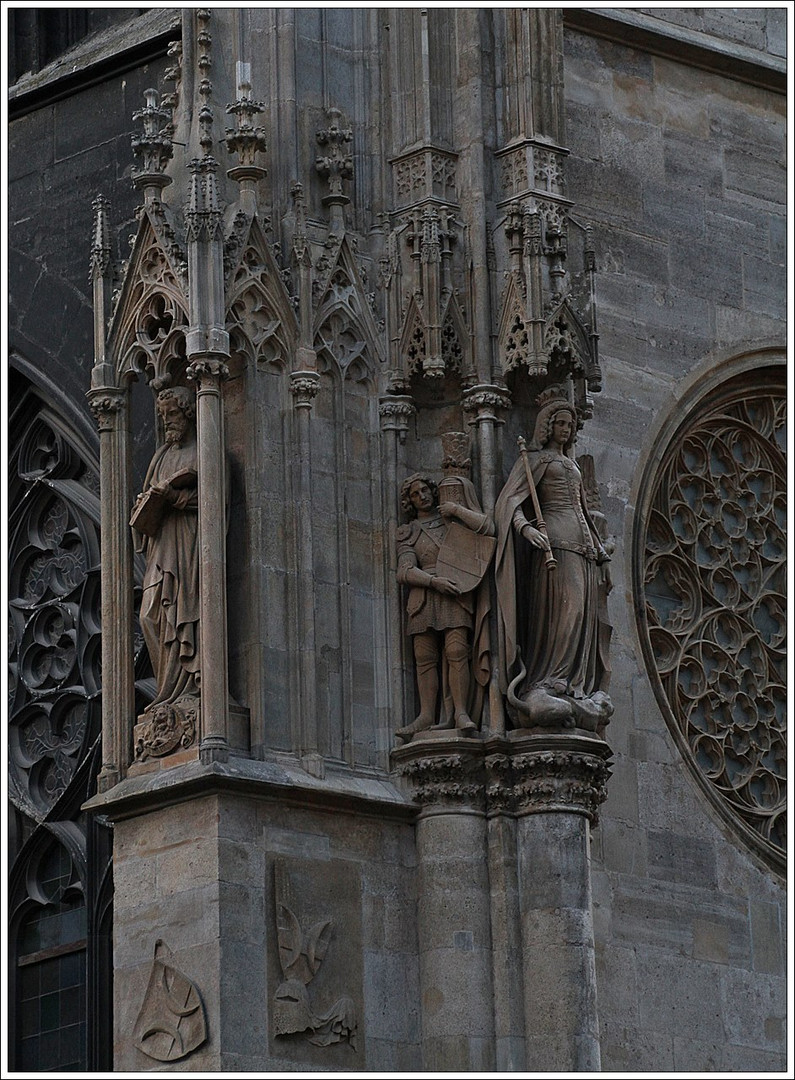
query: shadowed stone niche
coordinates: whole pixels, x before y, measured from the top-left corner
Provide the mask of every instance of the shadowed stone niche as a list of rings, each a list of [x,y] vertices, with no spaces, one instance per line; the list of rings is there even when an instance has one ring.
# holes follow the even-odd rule
[[[636,537],[636,608],[646,660],[659,703],[681,751],[712,803],[738,834],[774,868],[783,873],[786,841],[786,480],[785,369],[759,366],[702,394],[663,447],[639,508],[642,525]]]
[[[336,860],[324,865],[285,858],[273,859],[269,875],[272,879],[272,932],[275,946],[268,950],[268,985],[272,987],[268,1003],[271,1052],[274,1058],[330,1071],[365,1068],[364,1045],[360,1024],[363,1011],[362,974],[361,882],[358,866]]]

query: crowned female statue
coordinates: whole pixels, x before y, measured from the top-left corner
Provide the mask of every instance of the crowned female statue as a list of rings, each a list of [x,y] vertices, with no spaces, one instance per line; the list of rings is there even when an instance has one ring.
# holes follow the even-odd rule
[[[497,529],[496,576],[498,604],[498,624],[502,661],[501,681],[509,716],[518,727],[577,727],[601,733],[613,710],[608,694],[609,668],[604,598],[609,584],[605,564],[609,558],[587,506],[582,475],[572,452],[577,416],[562,387],[551,387],[538,398],[539,407],[532,444],[526,449],[520,439],[521,452],[495,505],[495,520]]]

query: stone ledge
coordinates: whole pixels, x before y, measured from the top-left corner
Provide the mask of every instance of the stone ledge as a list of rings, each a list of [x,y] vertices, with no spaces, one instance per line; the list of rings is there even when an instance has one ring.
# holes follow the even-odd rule
[[[291,806],[357,814],[413,822],[418,809],[388,780],[329,770],[323,780],[306,773],[296,761],[257,761],[230,755],[229,762],[204,764],[200,761],[193,761],[171,768],[128,777],[106,792],[94,796],[83,805],[83,809],[105,816],[114,822],[156,809],[213,794],[230,794],[277,801]]]
[[[689,29],[631,9],[614,9],[566,8],[563,12],[564,27],[606,39],[779,93],[787,93],[787,67],[785,59],[700,31]]]
[[[181,37],[181,8],[156,8],[125,22],[113,25],[81,40],[38,72],[23,74],[8,91],[9,120],[72,93],[76,88],[83,90],[94,81],[99,81],[111,75],[118,75],[159,55],[165,56],[169,41],[176,34]]]

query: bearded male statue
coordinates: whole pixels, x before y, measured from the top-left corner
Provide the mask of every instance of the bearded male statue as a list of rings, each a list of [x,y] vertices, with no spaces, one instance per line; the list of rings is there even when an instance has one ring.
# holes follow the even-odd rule
[[[185,386],[163,389],[157,396],[157,410],[164,427],[164,442],[155,452],[147,471],[143,491],[137,498],[131,522],[136,540],[136,549],[145,553],[146,565],[140,614],[140,622],[156,679],[157,693],[144,716],[163,706],[171,706],[183,698],[198,699],[200,683],[198,505],[195,394]]]

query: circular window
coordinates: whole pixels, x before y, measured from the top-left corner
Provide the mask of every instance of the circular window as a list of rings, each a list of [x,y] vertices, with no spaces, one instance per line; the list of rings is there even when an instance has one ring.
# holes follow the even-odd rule
[[[646,662],[661,707],[683,754],[718,811],[770,865],[783,873],[786,811],[786,724],[785,645],[786,621],[785,376],[782,368],[763,367],[741,374],[703,396],[673,431],[647,476],[639,508],[635,566],[636,609]]]

